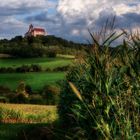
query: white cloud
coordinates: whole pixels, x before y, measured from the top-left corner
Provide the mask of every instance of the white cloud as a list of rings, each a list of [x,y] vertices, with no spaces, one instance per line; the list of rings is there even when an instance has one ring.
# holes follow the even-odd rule
[[[59,0],[58,6],[57,9],[58,12],[62,17],[63,18],[66,25],[67,27],[69,23],[72,27],[73,25],[73,30],[71,31],[72,35],[77,35],[78,33],[82,36],[83,34],[83,36],[87,35],[86,32],[87,28],[92,28],[97,29],[97,27],[101,28],[101,22],[105,22],[106,19],[110,17],[109,16],[115,15],[119,17],[120,18],[121,16],[121,23],[124,23],[122,22],[124,14],[131,13],[140,14],[140,1],[138,0],[96,0]],[[125,21],[128,22],[127,19],[129,17],[125,17]],[[85,21],[84,24],[79,22],[81,21]],[[100,19],[101,17],[101,21]]]
[[[58,7],[57,9],[60,14],[66,19],[64,20],[76,20],[78,16],[83,17],[85,17],[86,20],[90,20],[90,18],[94,19],[98,18],[100,12],[101,12],[107,9],[113,9],[116,14],[119,15],[129,12],[131,12],[140,13],[140,2],[137,0],[133,1],[135,0],[59,0]],[[112,12],[111,10],[110,12]],[[134,6],[131,6],[132,5]]]
[[[6,7],[13,8],[28,7],[44,7],[46,4],[46,0],[38,0],[40,1],[34,0],[5,0],[1,1],[0,7]]]
[[[92,30],[100,28],[102,25],[110,15],[115,15],[118,19],[117,24],[126,25],[125,28],[130,27],[137,28],[140,24],[139,20],[140,10],[140,0],[0,0],[0,10],[1,8],[0,16],[1,20],[0,25],[0,29],[1,33],[4,32],[11,33],[11,31],[15,33],[23,34],[26,30],[28,28],[28,24],[32,23],[35,25],[39,25],[43,27],[45,26],[47,31],[51,34],[62,36],[62,37],[76,40],[76,37],[80,37],[77,40],[87,39],[88,33],[88,28]]]
[[[114,6],[114,11],[118,14],[116,15],[120,15],[128,13],[128,12],[140,14],[140,3],[136,5],[132,6],[130,6],[126,4],[122,4],[124,3]]]

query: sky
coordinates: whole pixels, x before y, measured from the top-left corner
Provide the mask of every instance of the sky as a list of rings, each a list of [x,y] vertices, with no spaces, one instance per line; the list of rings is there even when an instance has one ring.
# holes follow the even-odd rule
[[[138,29],[140,26],[140,0],[0,0],[0,38],[12,38],[18,35],[24,35],[27,31],[30,24],[32,24],[36,27],[42,27],[46,30],[49,35],[53,35],[77,42],[84,42],[88,39],[89,35],[88,29],[94,32],[100,29],[105,23],[108,18],[115,16],[116,18],[116,29]]]

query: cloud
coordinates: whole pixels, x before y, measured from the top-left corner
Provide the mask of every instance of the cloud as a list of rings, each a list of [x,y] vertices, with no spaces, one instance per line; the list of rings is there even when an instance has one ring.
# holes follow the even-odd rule
[[[130,0],[119,0],[115,1],[107,0],[85,0],[87,1],[81,0],[59,0],[57,10],[63,19],[65,27],[69,29],[69,33],[71,36],[75,34],[71,34],[76,32],[76,36],[77,35],[81,36],[81,38],[82,40],[87,37],[87,32],[86,32],[88,28],[95,32],[101,28],[108,18],[110,18],[114,16],[116,16],[116,24],[118,27],[119,28],[132,28],[137,27],[134,25],[140,25],[139,19],[140,13],[140,2],[137,0],[134,1]],[[71,31],[72,29],[72,33]]]
[[[116,16],[116,22],[117,28],[135,28],[140,26],[140,4],[139,0],[116,0],[118,1],[112,0],[57,0],[19,0],[3,0],[0,5],[1,12],[0,15],[1,21],[0,26],[1,24],[0,31],[0,36],[2,36],[2,33],[6,33],[8,36],[13,35],[20,34],[24,34],[28,28],[28,25],[31,23],[36,26],[40,26],[45,27],[48,33],[65,38],[71,40],[84,42],[89,36],[88,29],[95,31],[101,28],[105,22],[109,17]]]
[[[37,0],[39,1],[35,0],[5,0],[1,1],[0,7],[1,11],[0,15],[3,16],[7,16],[20,14],[20,15],[24,14],[28,14],[28,15],[37,11],[38,9],[40,12],[40,9],[54,8],[55,6],[54,2],[50,2],[49,0]]]

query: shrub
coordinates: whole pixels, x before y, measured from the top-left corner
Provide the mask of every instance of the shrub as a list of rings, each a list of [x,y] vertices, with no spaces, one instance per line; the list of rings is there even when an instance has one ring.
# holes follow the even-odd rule
[[[6,97],[1,96],[0,99],[0,103],[8,103],[9,101],[10,100]]]
[[[10,103],[14,103],[14,99],[16,95],[16,93],[12,92],[10,94],[9,92],[6,96],[9,100]]]
[[[8,87],[4,86],[0,86],[0,94],[3,95],[8,95],[6,94],[11,93],[11,91]]]
[[[70,67],[68,64],[67,66],[63,66],[59,67],[53,69],[53,71],[61,71],[59,72],[63,71],[61,72],[66,71],[67,71],[71,68]]]
[[[52,58],[56,57],[57,53],[57,50],[53,48],[48,48],[47,52],[47,56],[51,58]]]
[[[41,66],[36,64],[32,64],[30,69],[32,69],[30,70],[34,72],[38,72],[42,71],[42,70]]]
[[[1,68],[0,69],[0,73],[11,73],[15,72],[14,68],[10,67],[6,68],[8,67],[3,67]]]
[[[47,86],[44,86],[42,93],[43,96],[46,102],[46,104],[50,105],[54,105],[58,103],[59,92],[60,90],[58,87],[50,85],[45,85]]]
[[[27,92],[26,93],[25,84],[24,82],[20,82],[16,90],[16,93],[12,101],[12,102],[17,103],[28,103],[28,98],[29,96]]]
[[[30,85],[25,85],[25,90],[28,94],[32,94],[33,93],[32,88]]]
[[[13,98],[11,102],[14,103],[22,103],[20,104],[24,103],[28,103],[29,102],[29,98],[23,94],[19,93],[20,94],[16,94]]]
[[[54,71],[52,69],[48,68],[45,69],[46,72],[49,72]]]
[[[6,71],[7,73],[11,73],[15,72],[15,69],[11,67],[8,67]]]
[[[16,70],[16,72],[22,72],[20,73],[30,72],[30,66],[26,65],[22,65],[21,67],[17,67]]]
[[[38,94],[33,94],[35,95],[31,95],[29,98],[29,103],[32,104],[44,104],[45,102],[42,96]]]

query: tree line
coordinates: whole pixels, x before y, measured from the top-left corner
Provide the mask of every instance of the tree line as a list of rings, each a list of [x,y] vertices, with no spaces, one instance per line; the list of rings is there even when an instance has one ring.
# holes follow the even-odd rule
[[[57,37],[50,35],[46,36],[39,36],[35,37],[31,36],[32,37],[27,37],[17,36],[9,40],[8,39],[4,39],[0,40],[0,53],[5,54],[10,54],[11,56],[18,57],[39,57],[46,56],[51,57],[55,57],[57,53],[66,54],[75,54],[82,50],[83,50],[86,45],[86,44],[77,43],[70,41]]]

